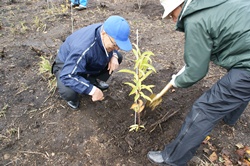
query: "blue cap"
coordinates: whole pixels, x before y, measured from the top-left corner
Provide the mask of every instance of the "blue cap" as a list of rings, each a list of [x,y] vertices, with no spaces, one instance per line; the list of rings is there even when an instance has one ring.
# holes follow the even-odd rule
[[[120,49],[125,51],[129,51],[132,49],[132,45],[129,38],[130,32],[130,27],[127,21],[123,18],[119,16],[111,16],[104,22],[103,27],[105,32],[114,39],[116,43]]]

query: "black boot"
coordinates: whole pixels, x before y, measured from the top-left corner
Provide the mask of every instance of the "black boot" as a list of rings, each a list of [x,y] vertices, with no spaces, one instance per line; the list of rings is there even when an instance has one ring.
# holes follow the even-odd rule
[[[152,163],[157,164],[167,164],[163,161],[165,160],[163,159],[161,151],[149,151],[147,155],[147,157]]]
[[[94,85],[103,91],[109,88],[109,85],[105,82],[101,80],[97,80],[96,78]]]
[[[76,102],[72,101],[68,101],[67,104],[73,109],[77,109],[79,106],[79,101]]]

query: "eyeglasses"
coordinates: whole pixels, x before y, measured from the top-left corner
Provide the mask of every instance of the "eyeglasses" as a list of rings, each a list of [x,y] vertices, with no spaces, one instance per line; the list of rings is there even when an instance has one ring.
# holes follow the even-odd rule
[[[113,45],[114,48],[119,48],[117,44],[113,42],[109,35],[106,36],[108,36],[110,40]]]

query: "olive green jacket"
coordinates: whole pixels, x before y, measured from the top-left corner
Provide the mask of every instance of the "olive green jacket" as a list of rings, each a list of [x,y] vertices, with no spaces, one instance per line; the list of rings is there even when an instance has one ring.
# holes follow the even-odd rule
[[[184,72],[177,76],[175,80],[175,85],[178,87],[189,87],[206,76],[209,68],[209,62],[212,61],[216,64],[228,70],[232,68],[243,68],[250,71],[250,0],[193,0],[187,5],[186,0],[177,23],[177,30],[185,32],[185,47],[184,58],[186,65]]]

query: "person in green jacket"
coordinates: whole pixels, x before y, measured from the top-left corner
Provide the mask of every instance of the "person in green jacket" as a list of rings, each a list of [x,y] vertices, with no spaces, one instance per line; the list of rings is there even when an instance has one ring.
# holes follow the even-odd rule
[[[185,33],[185,49],[184,54],[185,66],[176,74],[172,76],[171,84],[175,87],[182,88],[186,88],[191,86],[206,76],[209,69],[210,60],[229,71],[207,91],[202,94],[194,103],[190,112],[186,117],[181,129],[176,138],[161,151],[149,151],[147,157],[151,162],[159,164],[165,164],[177,166],[184,166],[192,159],[198,147],[219,121],[223,120],[227,125],[234,125],[241,115],[247,106],[250,100],[250,8],[249,0],[164,0],[160,0],[165,10],[163,18],[169,15],[176,23],[177,30]]]

